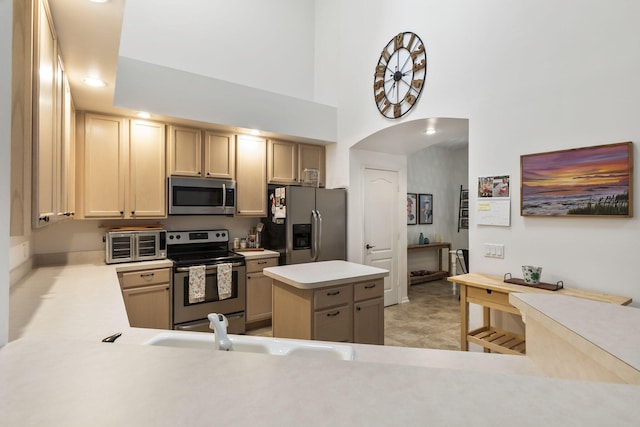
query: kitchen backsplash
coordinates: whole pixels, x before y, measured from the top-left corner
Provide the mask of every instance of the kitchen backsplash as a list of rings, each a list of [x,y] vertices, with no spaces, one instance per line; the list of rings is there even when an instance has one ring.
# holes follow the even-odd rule
[[[161,224],[166,230],[211,229],[228,229],[230,233],[230,239],[231,243],[234,237],[246,237],[251,227],[255,227],[260,222],[260,218],[245,218],[218,216],[174,216],[167,219],[156,221],[129,221],[83,220],[72,220],[56,224],[54,226],[32,231],[32,254],[104,250],[105,246],[102,240],[108,226],[125,225]]]

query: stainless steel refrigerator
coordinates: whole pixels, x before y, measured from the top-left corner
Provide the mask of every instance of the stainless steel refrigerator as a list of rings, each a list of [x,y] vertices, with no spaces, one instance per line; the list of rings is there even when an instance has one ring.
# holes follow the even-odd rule
[[[270,185],[268,197],[269,202],[268,215],[264,222],[265,226],[262,238],[263,247],[281,252],[280,264],[296,264],[309,262],[346,259],[346,189],[330,189],[307,187]]]

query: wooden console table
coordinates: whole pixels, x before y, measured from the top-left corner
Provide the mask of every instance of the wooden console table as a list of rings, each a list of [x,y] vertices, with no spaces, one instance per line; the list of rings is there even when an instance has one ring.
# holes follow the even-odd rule
[[[434,250],[438,251],[438,270],[429,274],[420,276],[414,276],[408,275],[408,284],[420,283],[428,281],[436,280],[448,277],[450,274],[452,269],[451,264],[451,259],[449,252],[451,249],[451,244],[446,242],[439,243],[432,243],[426,244],[408,245],[407,249],[408,253],[418,251],[427,251]],[[442,259],[442,251],[445,251],[448,264],[447,271],[443,270]]]
[[[456,283],[460,286],[461,344],[461,351],[468,351],[469,342],[483,346],[485,352],[493,352],[509,354],[525,354],[525,337],[511,332],[499,329],[491,325],[490,308],[519,315],[520,311],[509,303],[509,293],[553,293],[621,305],[626,305],[631,302],[631,298],[575,289],[563,288],[556,291],[550,291],[523,285],[505,283],[502,277],[478,273],[467,274],[448,277],[449,281]],[[483,326],[469,332],[469,302],[483,306]]]

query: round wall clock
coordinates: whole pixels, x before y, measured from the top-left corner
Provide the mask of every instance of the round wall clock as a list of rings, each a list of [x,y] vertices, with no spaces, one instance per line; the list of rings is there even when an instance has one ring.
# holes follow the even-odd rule
[[[411,110],[421,93],[426,75],[427,61],[424,45],[419,36],[411,32],[402,32],[395,36],[383,49],[376,67],[374,77],[374,99],[381,114],[387,118],[394,119],[401,117]]]

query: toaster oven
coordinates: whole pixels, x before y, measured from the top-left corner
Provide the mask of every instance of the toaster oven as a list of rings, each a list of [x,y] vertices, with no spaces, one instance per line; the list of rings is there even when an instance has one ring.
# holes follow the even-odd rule
[[[167,257],[166,244],[166,230],[147,230],[143,231],[113,231],[107,232],[106,239],[106,264],[164,259]]]

